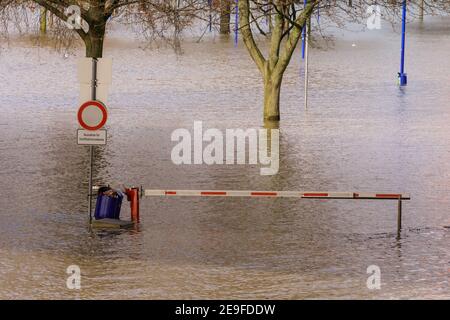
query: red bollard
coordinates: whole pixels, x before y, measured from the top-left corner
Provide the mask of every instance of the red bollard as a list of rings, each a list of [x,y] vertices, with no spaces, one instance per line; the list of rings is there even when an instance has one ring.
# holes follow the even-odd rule
[[[140,189],[135,187],[129,188],[131,189],[126,188],[125,191],[128,201],[130,201],[131,215],[131,220],[135,222],[139,222],[139,197]]]

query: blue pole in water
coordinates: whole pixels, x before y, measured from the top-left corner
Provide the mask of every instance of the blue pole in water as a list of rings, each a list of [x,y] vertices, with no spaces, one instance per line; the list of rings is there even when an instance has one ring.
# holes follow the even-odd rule
[[[306,29],[305,25],[306,25],[306,21],[304,26],[303,25],[302,38],[302,58],[304,61],[305,57],[305,53],[306,37]],[[307,0],[304,0],[304,9],[305,9],[307,4]]]
[[[406,0],[403,0],[403,4],[402,23],[402,29],[401,50],[401,57],[400,72],[398,73],[399,85],[402,86],[406,86],[407,84],[407,75],[405,72],[405,50],[406,30]]]
[[[320,23],[320,6],[318,6],[317,9],[317,22]]]
[[[239,13],[238,0],[235,0],[236,4],[235,13],[235,46],[236,48],[238,45],[238,40],[239,22]]]

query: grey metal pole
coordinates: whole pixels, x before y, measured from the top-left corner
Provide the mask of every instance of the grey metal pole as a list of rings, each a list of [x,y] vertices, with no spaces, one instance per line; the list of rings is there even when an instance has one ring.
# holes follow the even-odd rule
[[[309,36],[308,34],[309,32],[307,23],[305,23],[305,102],[304,100],[306,110],[308,107],[308,94],[309,76],[309,50]]]
[[[89,181],[89,185],[88,204],[89,222],[92,223],[92,206],[93,190],[92,192],[93,186],[93,169],[94,151],[93,146],[90,146],[90,162]]]
[[[398,209],[397,226],[397,234],[398,238],[400,238],[402,226],[402,202],[401,195],[398,200]]]
[[[89,222],[92,223],[92,208],[93,190],[92,192],[93,186],[93,176],[94,156],[94,146],[90,145],[90,160],[89,183],[88,204]],[[91,94],[91,99],[96,101],[97,74],[97,59],[93,57],[92,62],[92,71]]]
[[[97,78],[97,60],[98,59],[94,58],[92,60],[92,74],[91,93],[91,98],[92,100],[96,100],[96,96]]]

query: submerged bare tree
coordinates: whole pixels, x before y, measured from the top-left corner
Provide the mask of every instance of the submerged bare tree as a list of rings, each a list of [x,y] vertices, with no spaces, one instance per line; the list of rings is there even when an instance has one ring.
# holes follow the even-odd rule
[[[141,33],[151,39],[157,37],[168,40],[176,49],[180,51],[180,39],[183,30],[199,20],[207,21],[211,9],[225,16],[218,21],[223,33],[229,32],[230,15],[236,8],[236,0],[151,0],[8,0],[0,0],[0,26],[7,29],[11,23],[15,24],[19,21],[26,21],[28,17],[26,11],[32,3],[39,5],[57,18],[58,36],[74,32],[66,27],[70,16],[73,28],[85,44],[87,57],[102,57],[106,26],[111,17],[117,17],[130,24],[138,27]],[[264,83],[264,119],[279,121],[280,117],[280,99],[283,77],[301,37],[303,31],[309,20],[316,10],[320,10],[321,15],[339,25],[349,22],[365,23],[367,16],[367,8],[372,5],[379,5],[385,8],[383,15],[384,20],[395,21],[400,16],[402,0],[308,0],[305,6],[303,0],[238,0],[239,16],[239,27],[245,46],[260,72]],[[426,14],[442,14],[450,11],[450,0],[407,0],[410,15],[422,16],[422,11]],[[263,34],[267,40],[267,52],[263,52],[262,46],[255,35]],[[270,28],[266,32],[261,26],[261,21],[265,21]],[[75,13],[79,14],[78,19],[73,19]]]
[[[319,4],[320,0],[312,0],[304,7],[298,6],[298,1],[290,0],[279,0],[263,2],[246,0],[239,0],[240,24],[240,28],[244,42],[251,57],[257,66],[263,78],[264,84],[264,120],[275,121],[280,120],[280,103],[281,85],[285,71],[290,62],[294,51],[301,37],[302,31],[308,19]],[[255,39],[252,25],[260,18],[264,16],[256,16],[259,12],[263,12],[270,9],[273,27],[269,40],[269,47],[268,52],[265,57]]]
[[[318,10],[325,17],[339,26],[349,22],[366,23],[368,16],[368,8],[373,5],[378,5],[384,8],[383,19],[394,22],[400,16],[403,0],[307,0],[305,5],[303,0],[238,0],[240,16],[240,29],[244,43],[252,59],[257,66],[262,76],[264,84],[264,120],[280,120],[280,101],[281,87],[284,73],[290,62],[294,51],[302,36],[302,32],[313,14]],[[407,0],[408,9],[412,15],[420,16],[424,12],[428,14],[442,14],[450,11],[450,0]],[[264,54],[256,37],[256,32],[267,35],[268,49]],[[259,20],[269,18],[270,32],[265,34],[259,26]]]
[[[56,27],[64,27],[63,29],[57,28],[56,36],[60,36],[66,32],[75,32],[84,42],[86,50],[86,57],[100,58],[103,54],[103,47],[107,25],[112,17],[121,17],[141,27],[144,34],[151,38],[157,36],[173,42],[175,48],[179,48],[181,33],[184,28],[190,25],[194,19],[201,17],[201,13],[207,6],[203,0],[103,0],[15,0],[0,0],[0,23],[4,24],[2,29],[7,29],[10,23],[25,22],[27,15],[27,11],[33,3],[38,5],[57,19]],[[18,23],[16,28],[20,28],[22,24]],[[18,19],[18,14],[24,14]]]
[[[230,21],[231,17],[232,7],[233,0],[220,0],[220,29],[220,34],[225,35],[229,34],[230,32]]]

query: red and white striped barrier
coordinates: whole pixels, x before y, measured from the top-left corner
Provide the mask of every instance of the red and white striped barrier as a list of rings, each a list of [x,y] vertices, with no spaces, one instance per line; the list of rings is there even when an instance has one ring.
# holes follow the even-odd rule
[[[310,191],[312,192],[290,191],[247,191],[225,190],[144,190],[144,196],[189,196],[212,197],[270,197],[293,198],[325,199],[358,199],[365,200],[369,199],[380,200],[410,200],[410,196],[406,194],[380,193],[352,192],[318,192]]]
[[[408,194],[398,193],[348,192],[330,192],[310,191],[306,192],[298,191],[253,191],[221,190],[156,190],[150,189],[144,190],[141,186],[141,196],[152,197],[246,197],[261,198],[265,197],[270,198],[290,198],[313,199],[338,199],[361,200],[398,200],[397,233],[398,237],[400,237],[402,221],[402,201],[411,199]],[[98,190],[98,187],[94,187],[93,190]]]
[[[273,198],[291,198],[314,199],[340,199],[363,200],[398,200],[397,237],[400,238],[402,221],[402,201],[411,199],[408,194],[396,193],[380,193],[358,192],[319,192],[313,191],[309,192],[293,191],[247,191],[225,190],[141,190],[141,195],[149,197],[232,197],[247,197],[260,198],[264,197]]]

